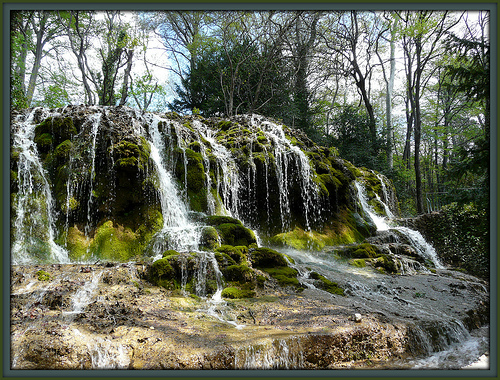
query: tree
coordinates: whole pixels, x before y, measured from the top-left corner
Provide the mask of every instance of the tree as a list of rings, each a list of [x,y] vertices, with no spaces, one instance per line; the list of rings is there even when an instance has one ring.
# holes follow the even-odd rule
[[[66,35],[69,43],[70,49],[76,58],[79,71],[81,75],[81,82],[83,86],[84,94],[84,103],[90,105],[96,104],[95,95],[91,87],[92,79],[87,51],[92,47],[90,40],[96,33],[96,28],[93,11],[67,11],[59,13],[59,18],[64,26]]]
[[[17,84],[17,88],[14,92],[15,99],[22,99],[21,103],[27,107],[31,105],[36,87],[42,60],[48,53],[46,46],[61,33],[62,27],[53,13],[48,11],[26,11],[24,12],[13,12],[11,35],[11,47],[20,49],[13,52],[13,83]],[[25,83],[28,67],[30,70],[28,84]],[[32,53],[32,58],[29,60],[28,53]]]
[[[452,163],[448,173],[450,177],[459,181],[464,179],[468,173],[474,175],[478,178],[477,182],[481,187],[481,192],[465,198],[482,202],[486,208],[489,197],[489,183],[490,179],[489,168],[490,157],[489,152],[490,130],[490,51],[489,40],[487,36],[487,26],[489,22],[489,14],[479,13],[478,20],[478,28],[473,28],[469,20],[465,20],[465,35],[460,37],[452,33],[448,33],[447,47],[456,58],[446,65],[446,73],[454,84],[455,89],[464,94],[469,103],[480,103],[482,111],[483,119],[479,118],[482,129],[481,133],[473,137],[465,144],[460,145],[456,151],[458,160]]]
[[[409,108],[409,123],[413,126],[414,140],[414,162],[416,185],[416,205],[418,213],[424,213],[424,208],[422,190],[422,177],[420,163],[420,151],[422,127],[422,119],[421,100],[422,94],[431,76],[425,69],[429,67],[432,61],[438,57],[439,53],[440,42],[447,32],[457,24],[458,20],[453,19],[448,12],[418,11],[408,11],[399,14],[403,27],[403,49],[406,60],[407,92]]]
[[[329,20],[329,23],[324,26],[324,30],[322,34],[322,41],[328,51],[342,58],[335,61],[340,65],[339,69],[347,76],[353,79],[363,103],[370,121],[371,146],[368,148],[375,152],[377,148],[374,143],[377,141],[376,122],[375,114],[370,97],[370,80],[374,67],[372,60],[377,35],[373,28],[375,19],[374,14],[370,12],[348,11],[350,12],[339,12],[333,13]]]
[[[292,126],[296,126],[304,131],[311,133],[312,123],[312,114],[310,105],[312,100],[312,96],[309,85],[310,66],[310,62],[312,58],[314,45],[317,39],[317,31],[318,23],[321,17],[321,12],[299,12],[295,18],[294,26],[290,34],[288,44],[292,57],[291,61],[293,72],[293,88],[292,92],[294,111]]]
[[[389,12],[383,15],[388,25],[381,30],[376,41],[375,51],[379,59],[381,65],[384,81],[386,85],[385,101],[386,109],[386,141],[387,163],[389,170],[393,170],[393,157],[392,144],[393,125],[392,118],[392,101],[394,86],[396,63],[395,57],[396,41],[398,26],[398,18]],[[384,62],[380,54],[379,43],[381,38],[390,44],[390,56],[389,61],[390,65],[389,74],[387,74]],[[388,30],[391,36],[388,38],[384,35]]]

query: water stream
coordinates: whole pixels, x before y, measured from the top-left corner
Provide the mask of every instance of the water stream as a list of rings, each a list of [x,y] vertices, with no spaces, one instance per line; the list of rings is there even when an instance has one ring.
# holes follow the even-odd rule
[[[385,210],[389,210],[387,217],[379,216],[369,204],[367,198],[365,189],[360,181],[356,181],[355,184],[358,196],[362,209],[374,223],[378,231],[383,231],[394,230],[403,234],[410,242],[413,248],[417,251],[420,256],[429,260],[438,268],[442,269],[444,267],[440,261],[434,247],[424,239],[420,232],[411,229],[407,227],[392,225],[393,223],[392,219],[394,217],[386,203],[379,198],[376,199],[383,205]]]
[[[16,211],[14,226],[15,232],[12,247],[11,256],[13,264],[26,264],[31,263],[42,253],[46,253],[47,257],[43,259],[48,261],[64,263],[69,262],[67,250],[55,243],[54,202],[46,172],[42,165],[34,139],[36,123],[34,121],[35,113],[41,109],[35,108],[26,116],[26,120],[18,123],[18,128],[14,135],[12,150],[18,151],[18,184],[19,190],[13,205]]]

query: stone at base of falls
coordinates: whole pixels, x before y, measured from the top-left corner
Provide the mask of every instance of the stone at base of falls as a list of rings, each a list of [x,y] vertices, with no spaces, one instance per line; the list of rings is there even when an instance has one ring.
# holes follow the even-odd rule
[[[253,231],[243,226],[242,221],[226,216],[209,216],[201,220],[205,223],[214,227],[215,231],[210,230],[212,240],[215,236],[214,232],[217,232],[222,245],[241,246],[251,246],[256,244],[257,242],[255,235]]]
[[[223,275],[225,288],[221,295],[226,298],[247,298],[255,296],[256,290],[268,287],[291,287],[299,291],[303,289],[297,277],[298,271],[290,267],[284,255],[270,248],[249,248],[245,246],[236,246],[224,245],[216,249],[214,255],[219,269]],[[146,271],[146,276],[149,282],[169,290],[183,290],[189,293],[195,293],[198,276],[204,265],[201,260],[205,253],[201,252],[180,253],[174,250],[168,250],[163,253],[163,257],[148,265]],[[216,283],[215,271],[211,269],[204,272],[207,295],[211,295],[217,290]],[[319,275],[319,286],[330,292],[337,294],[342,292],[338,285]]]
[[[438,275],[393,276],[386,280],[387,287],[394,288],[399,298],[409,300],[423,311],[418,316],[407,306],[399,307],[393,302],[369,304],[372,292],[361,298],[355,295],[337,298],[317,289],[305,289],[300,293],[284,288],[256,288],[256,297],[230,299],[226,312],[244,329],[236,329],[233,325],[214,318],[201,311],[205,300],[151,285],[146,279],[146,266],[141,263],[107,265],[79,265],[13,266],[11,273],[11,323],[12,361],[14,369],[80,369],[103,368],[148,369],[202,369],[299,368],[304,369],[369,368],[378,361],[390,366],[390,360],[403,359],[417,348],[408,346],[419,342],[407,339],[410,326],[422,326],[427,317],[437,326],[428,337],[439,342],[447,339],[435,334],[460,321],[469,330],[488,322],[489,314],[487,289],[474,277],[451,271],[438,271]],[[102,277],[89,304],[78,314],[70,314],[72,296],[101,271]],[[36,273],[41,269],[50,275],[50,281],[38,281]],[[426,297],[412,298],[421,289],[427,293]],[[360,323],[351,319],[356,313],[363,317]]]
[[[321,231],[306,231],[300,227],[296,227],[290,231],[281,233],[271,237],[269,243],[274,246],[283,247],[290,247],[301,250],[321,250],[327,246],[334,246],[359,242],[370,236],[375,232],[374,227],[360,217],[358,213],[353,213],[348,210],[341,210],[331,222],[323,227]]]

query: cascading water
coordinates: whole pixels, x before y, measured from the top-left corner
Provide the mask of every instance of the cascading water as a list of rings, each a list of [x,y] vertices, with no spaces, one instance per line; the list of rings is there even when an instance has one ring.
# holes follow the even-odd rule
[[[90,230],[90,224],[92,220],[91,215],[91,208],[94,196],[93,193],[93,187],[95,176],[95,165],[96,145],[96,141],[99,129],[102,113],[97,113],[90,116],[88,121],[92,125],[91,132],[91,136],[92,140],[90,157],[91,155],[91,166],[89,182],[89,193],[87,207],[87,224],[85,228],[85,233],[88,237]]]
[[[217,181],[216,185],[218,193],[221,195],[224,207],[220,212],[233,217],[239,219],[239,202],[240,204],[239,194],[241,183],[239,176],[239,171],[236,163],[230,151],[225,147],[217,142],[214,136],[214,132],[206,126],[196,120],[193,124],[204,139],[209,142],[213,154],[217,161],[216,175]]]
[[[270,340],[257,344],[239,349],[235,357],[235,369],[294,369],[302,367],[304,360],[300,345],[300,338],[295,338]]]
[[[45,170],[42,165],[34,139],[35,130],[34,115],[40,109],[33,109],[24,122],[19,123],[19,127],[14,136],[14,143],[12,149],[18,152],[18,185],[19,189],[15,206],[16,216],[14,224],[15,232],[11,255],[13,264],[25,264],[30,263],[42,252],[48,252],[45,260],[64,263],[69,261],[67,251],[54,242],[54,205],[50,185],[47,179]]]
[[[395,230],[401,233],[409,240],[420,256],[431,261],[437,268],[444,268],[440,261],[434,248],[427,242],[419,232],[406,227],[396,226],[391,226],[385,217],[377,215],[373,209],[368,203],[366,193],[364,188],[360,181],[356,181],[355,186],[357,190],[358,198],[360,202],[362,209],[374,223],[377,228],[377,231]],[[391,214],[389,208],[380,198],[376,198],[383,206],[385,210],[389,210],[388,218],[393,217],[392,212]]]
[[[189,221],[188,210],[185,203],[180,196],[179,192],[171,173],[166,169],[166,165],[161,153],[165,151],[163,139],[158,129],[158,125],[161,120],[158,116],[153,115],[148,125],[149,135],[150,139],[151,157],[155,165],[158,177],[161,207],[163,218],[163,226],[161,231],[157,235],[154,240],[153,247],[154,254],[161,257],[161,253],[166,249],[187,250],[198,250],[199,243],[201,235],[201,228]]]

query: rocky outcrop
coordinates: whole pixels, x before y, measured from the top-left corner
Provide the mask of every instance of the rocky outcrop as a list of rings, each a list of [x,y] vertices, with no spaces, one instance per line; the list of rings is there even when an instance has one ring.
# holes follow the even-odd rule
[[[151,244],[165,248],[169,243],[160,244],[154,239],[162,230],[161,239],[169,240],[162,227],[176,225],[179,215],[194,224],[212,226],[229,239],[232,232],[219,230],[230,226],[215,226],[199,215],[229,215],[258,232],[264,240],[276,245],[320,249],[326,245],[355,243],[372,234],[374,230],[359,209],[353,183],[357,178],[364,181],[371,202],[381,208],[376,198],[391,194],[386,201],[397,214],[397,203],[389,181],[370,170],[360,170],[338,156],[335,150],[316,145],[302,133],[257,115],[206,119],[196,116],[142,114],[128,108],[70,106],[54,110],[36,109],[12,115],[13,146],[11,156],[13,218],[23,215],[27,224],[27,205],[16,201],[28,193],[25,170],[29,170],[25,157],[26,141],[20,144],[15,134],[32,129],[23,136],[33,139],[43,171],[37,174],[50,193],[41,194],[37,202],[47,202],[40,212],[51,213],[51,222],[41,224],[41,229],[54,228],[53,240],[67,250],[71,260],[103,259],[124,261],[145,255],[152,255]],[[213,228],[204,230],[202,245],[211,249],[217,245]],[[16,240],[16,228],[22,228],[23,220],[12,225],[12,237]],[[227,241],[231,245],[244,244],[237,241]],[[50,251],[50,243],[46,247],[40,251]]]
[[[488,294],[483,282],[470,276],[443,270],[434,275],[394,276],[381,283],[364,283],[362,289],[342,284],[346,289],[346,295],[332,294],[319,289],[307,288],[300,292],[280,285],[270,277],[255,289],[253,296],[214,303],[213,299],[184,295],[180,290],[154,286],[148,280],[148,266],[140,263],[116,264],[109,263],[98,265],[13,266],[11,273],[12,282],[11,311],[12,369],[82,369],[105,368],[148,369],[237,369],[296,368],[303,369],[374,368],[381,363],[389,368],[407,357],[446,348],[448,342],[455,342],[488,321]],[[261,252],[261,265],[269,267],[271,261],[279,260]]]

